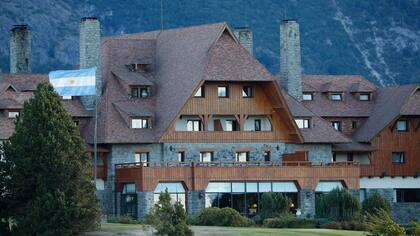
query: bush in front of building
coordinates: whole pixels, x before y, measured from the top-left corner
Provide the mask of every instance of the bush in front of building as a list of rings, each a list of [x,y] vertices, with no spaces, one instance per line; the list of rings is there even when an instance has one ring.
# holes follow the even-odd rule
[[[390,213],[391,207],[390,202],[384,199],[379,193],[375,191],[376,192],[371,193],[363,202],[362,205],[363,212],[366,213],[374,214],[376,210],[380,209],[384,209],[387,213]]]
[[[268,218],[264,220],[263,225],[264,226],[270,228],[315,228],[316,226],[315,221],[311,219],[303,218],[297,218],[295,215],[288,213],[275,218]]]
[[[235,210],[231,208],[215,208],[205,208],[197,215],[193,221],[193,224],[197,225],[210,226],[229,226],[236,227],[251,226],[253,221],[243,216]]]
[[[113,217],[108,217],[107,222],[109,223],[113,223],[130,224],[140,224],[144,223],[140,220],[134,219],[132,217],[128,216],[111,216]]]
[[[156,230],[156,235],[160,235],[165,236],[165,235],[184,236],[188,236],[193,235],[192,231],[189,227],[187,223],[187,215],[185,210],[182,204],[178,202],[172,205],[170,195],[167,190],[159,195],[159,200],[151,210],[147,216],[146,215],[147,223],[151,224]]]
[[[91,179],[92,175],[91,159],[85,149],[85,144],[81,137],[78,129],[65,109],[59,96],[48,83],[40,83],[32,99],[25,103],[22,111],[17,118],[15,132],[2,147],[3,158],[0,162],[0,201],[1,217],[0,221],[7,222],[14,222],[13,230],[1,228],[1,234],[6,235],[10,234],[17,235],[78,235],[95,228],[99,225],[100,215],[99,205],[95,192],[95,186]],[[8,224],[0,224],[4,226]]]
[[[420,222],[414,221],[410,222],[406,227],[406,231],[407,235],[416,236],[420,236]]]
[[[345,221],[341,222],[335,221],[328,221],[323,223],[319,225],[316,226],[319,228],[331,229],[344,230],[348,230],[365,231],[367,228],[367,224],[359,221],[352,220],[354,221]]]
[[[354,220],[360,216],[361,207],[359,202],[357,198],[355,197],[345,189],[340,188],[336,188],[329,192],[329,193],[318,196],[316,202],[316,216],[320,218],[328,218],[333,221],[337,221],[341,222]]]
[[[404,228],[395,223],[387,212],[383,209],[378,209],[380,210],[376,210],[374,214],[367,213],[367,223],[368,235],[371,236],[401,236],[405,235],[405,231]]]
[[[291,202],[289,198],[281,193],[267,192],[263,194],[261,200],[261,210],[260,215],[262,220],[269,218],[275,218],[285,214],[289,213]]]

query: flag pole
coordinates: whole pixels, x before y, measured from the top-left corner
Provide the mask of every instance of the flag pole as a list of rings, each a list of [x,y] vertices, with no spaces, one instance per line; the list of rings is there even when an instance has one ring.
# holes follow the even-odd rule
[[[95,98],[95,115],[94,132],[94,178],[95,186],[96,188],[97,170],[97,126],[98,114],[97,109],[98,97],[98,93],[96,89]]]

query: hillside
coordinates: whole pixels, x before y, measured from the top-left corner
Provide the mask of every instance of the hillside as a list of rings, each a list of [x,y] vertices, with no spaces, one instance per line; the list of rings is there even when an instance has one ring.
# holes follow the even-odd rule
[[[420,83],[420,16],[420,0],[399,0],[393,1],[383,0],[355,1],[333,0],[301,1],[295,0],[285,1],[263,0],[202,0],[198,1],[188,0],[164,0],[164,28],[169,28],[225,21],[232,26],[249,26],[254,32],[254,55],[273,73],[279,73],[279,24],[285,17],[299,20],[301,30],[303,70],[307,74],[360,74],[379,85]],[[160,0],[86,0],[82,1],[68,0],[0,0],[0,65],[0,70],[9,71],[9,30],[13,24],[25,22],[32,28],[33,66],[34,72],[45,72],[55,69],[75,68],[78,62],[78,30],[80,17],[88,15],[100,16],[103,36],[118,34],[155,30],[160,28]]]

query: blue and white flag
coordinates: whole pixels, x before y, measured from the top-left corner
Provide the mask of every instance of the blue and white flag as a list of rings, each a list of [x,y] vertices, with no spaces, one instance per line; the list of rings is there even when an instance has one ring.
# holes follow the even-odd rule
[[[61,96],[79,96],[96,95],[96,67],[91,68],[76,70],[65,70],[51,71],[49,74],[49,81],[52,85],[57,93]]]

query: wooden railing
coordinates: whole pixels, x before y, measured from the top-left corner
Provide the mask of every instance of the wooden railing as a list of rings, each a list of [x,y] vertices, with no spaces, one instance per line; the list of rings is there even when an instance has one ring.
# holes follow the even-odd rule
[[[170,161],[166,162],[144,162],[124,163],[116,164],[115,167],[118,168],[130,168],[153,167],[215,167],[272,167],[279,166],[277,167],[290,166],[301,166],[308,167],[313,166],[320,167],[331,167],[338,166],[342,167],[347,166],[359,166],[359,162],[321,162],[299,161],[257,161],[239,162],[227,161],[205,162],[181,162]]]

